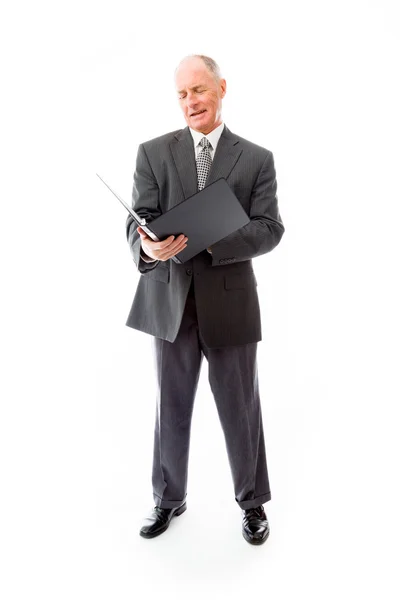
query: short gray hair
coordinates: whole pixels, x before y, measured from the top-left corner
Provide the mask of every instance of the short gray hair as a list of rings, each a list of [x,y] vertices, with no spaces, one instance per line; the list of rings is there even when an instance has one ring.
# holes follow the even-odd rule
[[[188,55],[183,58],[180,62],[178,66],[175,70],[175,74],[182,63],[186,60],[190,58],[200,58],[204,63],[206,67],[210,72],[218,83],[221,78],[221,73],[220,68],[216,61],[210,57],[203,55],[195,54],[191,54],[193,55]]]

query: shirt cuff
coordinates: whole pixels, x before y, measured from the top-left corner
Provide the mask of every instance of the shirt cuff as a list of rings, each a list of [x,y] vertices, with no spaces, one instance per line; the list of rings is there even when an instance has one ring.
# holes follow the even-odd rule
[[[146,255],[141,246],[140,251],[140,256],[144,262],[148,263],[157,262],[156,259],[153,259]]]

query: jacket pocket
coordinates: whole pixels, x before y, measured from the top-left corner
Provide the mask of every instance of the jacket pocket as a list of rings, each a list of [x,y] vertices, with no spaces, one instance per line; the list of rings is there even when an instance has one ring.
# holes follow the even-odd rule
[[[158,265],[158,266],[154,268],[143,273],[142,272],[142,277],[152,279],[166,283],[169,283],[170,272],[169,267],[163,266]]]

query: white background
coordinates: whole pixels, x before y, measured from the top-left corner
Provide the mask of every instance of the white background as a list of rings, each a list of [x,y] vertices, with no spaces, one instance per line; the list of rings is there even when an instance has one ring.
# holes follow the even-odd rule
[[[398,284],[399,152],[399,22],[394,1],[176,2],[149,2],[9,2],[1,14],[1,275],[1,584],[3,598],[112,599],[145,598],[264,598],[277,599],[398,598],[399,474],[398,408],[399,296]],[[272,498],[265,506],[271,527],[270,539],[261,547],[252,547],[241,537],[241,515],[236,503],[221,429],[208,383],[205,359],[193,419],[187,511],[158,539],[144,540],[137,535],[143,518],[152,508],[151,472],[155,386],[150,337],[124,326],[138,279],[124,233],[125,211],[94,176],[97,171],[129,202],[137,144],[185,125],[173,87],[173,70],[182,57],[191,53],[206,53],[218,61],[228,85],[222,116],[230,130],[273,151],[277,173],[279,205],[287,233],[275,251],[254,261],[263,318],[263,340],[259,345],[259,371]]]

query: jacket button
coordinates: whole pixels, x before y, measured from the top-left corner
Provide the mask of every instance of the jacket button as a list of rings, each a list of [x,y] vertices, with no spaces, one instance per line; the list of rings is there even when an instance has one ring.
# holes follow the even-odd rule
[[[190,269],[186,269],[187,276],[188,275],[192,275],[192,270]]]

